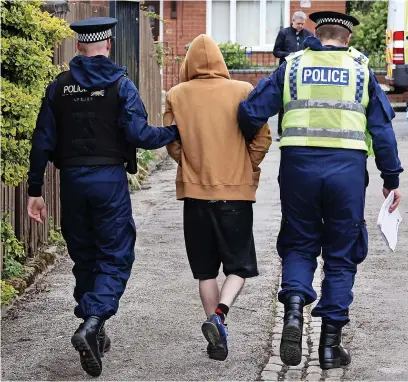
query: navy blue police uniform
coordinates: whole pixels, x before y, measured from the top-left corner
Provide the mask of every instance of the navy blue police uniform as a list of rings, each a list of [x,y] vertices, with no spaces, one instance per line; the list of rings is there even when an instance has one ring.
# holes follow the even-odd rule
[[[329,325],[334,326],[333,333],[337,335],[342,326],[349,322],[349,308],[353,299],[352,289],[358,265],[367,257],[368,237],[364,218],[365,190],[368,184],[368,174],[366,170],[366,152],[359,150],[319,147],[281,146],[281,162],[279,176],[282,217],[281,229],[277,241],[277,249],[282,261],[282,287],[278,299],[285,304],[285,324],[293,312],[298,312],[293,316],[300,317],[304,305],[310,304],[318,298],[312,286],[318,255],[323,254],[325,276],[322,286],[322,296],[311,315],[321,318],[327,332]],[[369,102],[365,112],[367,120],[367,129],[372,140],[376,163],[384,182],[384,187],[391,190],[399,187],[399,174],[403,171],[398,155],[397,144],[391,121],[395,114],[386,96],[377,82],[374,75],[370,70],[368,88]],[[246,139],[250,140],[258,129],[283,106],[284,83],[286,63],[284,63],[267,78],[262,79],[247,99],[240,104],[238,114],[239,125]],[[340,85],[347,82],[347,71],[328,71],[323,68],[303,71],[303,80],[311,84],[328,83]],[[318,26],[331,24],[351,27],[359,22],[352,17],[332,12],[320,12],[309,16]],[[336,367],[340,358],[343,365],[348,360],[339,347],[337,356],[332,354],[323,345],[320,356],[321,366],[325,368]],[[288,353],[282,357],[286,364],[297,364],[292,354],[299,355],[299,339],[290,337],[281,351]],[[305,39],[304,46],[312,50],[325,51],[345,50],[349,47],[323,46],[318,38],[312,36]],[[298,128],[288,129],[295,134],[303,129],[301,120]],[[339,335],[333,345],[340,345]],[[295,297],[292,306],[289,302],[291,296]]]
[[[61,74],[47,87],[33,135],[28,178],[28,195],[35,197],[41,196],[44,173],[48,161],[52,161],[60,171],[61,219],[62,234],[67,244],[69,254],[74,263],[73,271],[76,281],[74,295],[77,305],[74,311],[76,316],[86,321],[91,317],[97,319],[92,325],[103,333],[103,322],[116,313],[130,275],[135,256],[136,227],[133,217],[126,171],[133,174],[137,172],[136,148],[157,149],[178,139],[177,126],[161,127],[149,126],[145,109],[136,87],[126,75],[126,69],[116,65],[108,58],[102,55],[88,57],[80,55],[73,58],[70,63],[70,70]],[[92,18],[72,24],[71,28],[78,33],[78,42],[86,44],[112,39],[112,29],[118,20],[110,18]],[[92,375],[99,375],[101,371],[100,357],[91,346],[87,349],[84,369]]]

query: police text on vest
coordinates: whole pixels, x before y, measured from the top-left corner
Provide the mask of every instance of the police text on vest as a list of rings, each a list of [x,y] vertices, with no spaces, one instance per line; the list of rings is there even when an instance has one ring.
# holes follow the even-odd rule
[[[342,68],[328,67],[304,67],[302,74],[302,84],[317,85],[326,85],[345,86],[349,86],[349,69]]]

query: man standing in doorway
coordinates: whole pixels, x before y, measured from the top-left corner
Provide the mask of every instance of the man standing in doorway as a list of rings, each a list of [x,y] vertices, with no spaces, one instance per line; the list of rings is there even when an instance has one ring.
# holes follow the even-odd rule
[[[279,66],[284,62],[286,57],[291,53],[305,49],[303,43],[306,38],[313,35],[313,33],[304,28],[306,20],[306,15],[303,11],[298,11],[293,14],[291,26],[280,30],[276,40],[273,52],[275,57],[279,58]],[[276,140],[279,141],[282,134],[282,123],[284,111],[283,108],[279,110],[278,119],[278,132],[279,138]]]

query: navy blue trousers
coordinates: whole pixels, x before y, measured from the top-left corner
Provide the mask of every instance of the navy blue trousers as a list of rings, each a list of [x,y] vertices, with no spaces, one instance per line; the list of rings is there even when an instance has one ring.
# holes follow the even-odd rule
[[[87,167],[73,167],[61,170],[61,180],[60,185],[62,217],[61,222],[62,233],[67,245],[69,254],[74,263],[73,271],[76,281],[74,295],[77,305],[74,312],[77,317],[82,318],[92,315],[96,315],[108,319],[118,311],[119,301],[124,291],[129,278],[135,257],[134,252],[136,237],[136,229],[132,214],[131,204],[127,181],[126,172],[123,166],[89,166]]]
[[[322,295],[317,305],[312,311],[313,316],[322,318],[323,322],[334,322],[340,326],[347,324],[349,320],[348,310],[353,300],[352,290],[358,265],[366,258],[368,250],[368,236],[364,218],[365,192],[368,181],[366,173],[366,156],[364,152],[355,150],[293,147],[287,147],[281,149],[280,182],[280,190],[282,214],[281,227],[277,242],[277,249],[282,261],[282,288],[279,294],[279,301],[284,302],[286,297],[295,294],[301,294],[309,305],[318,298],[312,286],[313,277],[317,266],[317,258],[322,255],[324,262],[324,279],[322,285]]]

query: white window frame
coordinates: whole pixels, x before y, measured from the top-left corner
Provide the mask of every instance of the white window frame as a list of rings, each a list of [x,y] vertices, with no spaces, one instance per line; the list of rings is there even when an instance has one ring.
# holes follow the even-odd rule
[[[274,44],[266,44],[266,18],[267,0],[260,0],[259,28],[259,38],[260,44],[257,46],[253,46],[247,47],[254,52],[261,51],[273,51]],[[236,42],[236,19],[237,15],[236,10],[236,6],[237,0],[229,0],[230,4],[230,41],[234,43]],[[214,0],[206,0],[206,34],[212,36],[212,4]],[[284,27],[289,26],[290,10],[290,0],[284,0]]]

